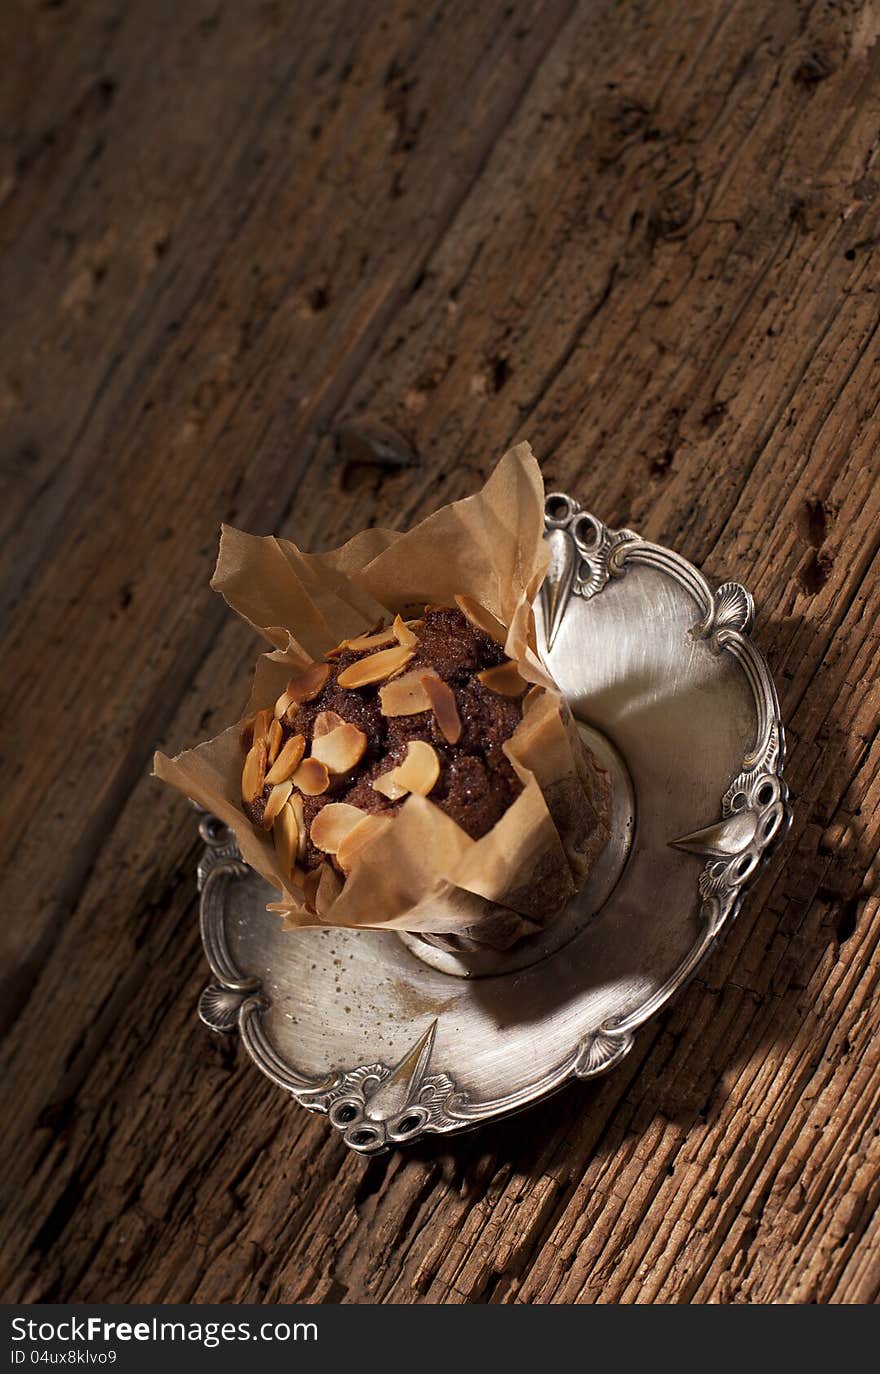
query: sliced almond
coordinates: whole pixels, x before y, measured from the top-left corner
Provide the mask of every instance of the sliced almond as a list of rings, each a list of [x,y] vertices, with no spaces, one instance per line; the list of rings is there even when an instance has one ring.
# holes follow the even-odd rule
[[[269,726],[273,718],[273,712],[268,709],[264,709],[257,712],[254,718],[253,725],[253,737],[252,742],[255,743],[260,740],[266,741],[268,737]]]
[[[305,701],[313,701],[324,688],[330,673],[330,664],[311,664],[300,673],[295,673],[287,686],[286,694],[287,704],[285,710],[289,710],[292,705],[300,705]]]
[[[408,743],[406,756],[397,769],[398,779],[410,792],[425,796],[429,794],[435,785],[440,775],[440,760],[434,748],[427,741],[416,740]]]
[[[397,638],[394,628],[387,628],[374,632],[368,633],[343,641],[339,647],[339,651],[345,649],[357,652],[378,649],[386,645],[394,644]]]
[[[382,650],[356,662],[345,669],[339,675],[337,679],[339,686],[350,689],[367,685],[384,680],[404,667],[413,658],[413,652],[399,644],[391,648]]]
[[[305,795],[311,796],[320,795],[328,790],[330,780],[328,770],[324,764],[315,758],[308,758],[303,761],[293,776],[293,785]]]
[[[503,623],[486,608],[468,596],[460,594],[456,594],[454,599],[458,607],[469,621],[497,643],[504,645],[507,637],[507,631]]]
[[[349,831],[336,851],[336,862],[345,874],[349,872],[357,853],[383,830],[389,821],[388,817],[366,814],[363,819]]]
[[[394,679],[381,688],[379,695],[382,714],[389,718],[412,715],[431,709],[431,704],[423,683],[423,678],[438,676],[430,670],[416,669]]]
[[[390,801],[395,802],[407,795],[408,789],[397,780],[398,768],[395,767],[373,779],[371,784],[372,788]]]
[[[318,738],[345,724],[343,719],[337,712],[330,710],[320,712],[316,717],[313,726],[313,740]]]
[[[393,623],[393,632],[399,644],[406,649],[414,649],[418,642],[418,637],[398,614]]]
[[[283,730],[280,721],[273,718],[270,723],[267,738],[268,761],[270,765],[274,763],[277,757],[283,742]]]
[[[274,715],[276,719],[280,721],[286,716],[289,709],[297,706],[286,689],[277,699],[274,708]]]
[[[355,767],[362,757],[367,747],[367,735],[356,726],[350,723],[344,723],[312,741],[312,757],[323,763],[332,774],[345,774]]]
[[[278,720],[286,716],[290,718],[295,712],[293,708],[318,696],[329,678],[330,668],[327,663],[315,662],[301,673],[294,675],[289,681],[285,690],[275,703],[274,714]]]
[[[270,830],[276,818],[290,796],[292,789],[292,784],[289,779],[274,786],[267,799],[263,815],[263,829]]]
[[[436,752],[428,742],[416,740],[408,743],[406,755],[402,763],[373,782],[373,788],[394,801],[409,793],[427,796],[436,784],[440,773],[440,761]]]
[[[295,811],[288,802],[281,808],[273,826],[273,837],[275,848],[285,875],[289,877],[294,869],[299,846],[300,832],[299,820]]]
[[[371,787],[392,802],[396,801],[408,794],[408,788],[398,781],[398,768],[395,767],[373,780]]]
[[[492,692],[508,697],[518,697],[526,690],[528,683],[521,676],[515,663],[510,659],[501,664],[488,670],[483,671],[478,674],[479,681]]]
[[[326,853],[335,854],[346,837],[364,818],[366,813],[359,808],[346,803],[336,803],[330,802],[322,808],[311,824],[310,837],[314,846]]]
[[[306,852],[308,836],[305,822],[303,797],[295,791],[289,798],[288,805],[294,813],[298,824],[299,836],[296,858],[299,862],[303,861]]]
[[[461,736],[462,724],[458,712],[454,693],[445,681],[435,676],[426,675],[421,679],[441,732],[449,744],[456,744]]]
[[[257,740],[251,747],[246,757],[243,769],[241,790],[243,801],[250,804],[254,803],[262,794],[266,772],[267,758],[267,752],[265,740]]]
[[[266,782],[271,786],[284,781],[292,776],[302,760],[306,743],[304,735],[298,734],[289,737],[266,775]]]

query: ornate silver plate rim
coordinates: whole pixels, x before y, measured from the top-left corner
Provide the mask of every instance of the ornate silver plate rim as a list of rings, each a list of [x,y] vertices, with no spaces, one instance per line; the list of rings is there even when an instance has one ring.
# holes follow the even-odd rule
[[[717,816],[703,827],[667,841],[669,846],[705,859],[699,878],[699,928],[695,939],[669,977],[626,1015],[612,1016],[578,1042],[544,1075],[496,1098],[475,1101],[432,1062],[438,1019],[433,1019],[398,1060],[327,1069],[323,1075],[307,1074],[282,1055],[267,1034],[264,1015],[271,1003],[260,979],[243,973],[236,965],[226,930],[229,885],[249,876],[233,837],[213,816],[203,816],[199,828],[206,847],[198,870],[202,940],[215,981],[203,991],[199,1004],[200,1019],[215,1032],[240,1034],[246,1050],[260,1070],[309,1110],[325,1113],[353,1151],[369,1155],[428,1133],[456,1132],[522,1108],[562,1086],[570,1078],[588,1079],[611,1069],[631,1050],[636,1030],[656,1014],[686,983],[740,907],[745,890],[791,820],[783,775],[784,739],[774,684],[765,661],[751,636],[755,608],[750,593],[739,583],[726,582],[714,591],[699,571],[674,550],[646,541],[629,529],[613,531],[564,493],[550,493],[545,504],[545,525],[552,558],[539,601],[546,648],[550,653],[573,597],[588,602],[637,565],[656,570],[682,586],[698,610],[691,636],[706,642],[713,653],[730,655],[744,675],[755,708],[755,742],[742,759],[742,766],[719,799]],[[328,1063],[333,1063],[333,1043],[327,1045]]]

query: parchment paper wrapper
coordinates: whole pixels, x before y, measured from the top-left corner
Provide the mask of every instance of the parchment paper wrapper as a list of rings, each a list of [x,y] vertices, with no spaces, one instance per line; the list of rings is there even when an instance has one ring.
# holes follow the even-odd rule
[[[268,909],[282,913],[286,928],[320,925],[389,928],[436,933],[502,948],[542,927],[574,893],[607,838],[607,786],[586,757],[568,709],[537,658],[531,605],[546,571],[542,478],[528,443],[508,451],[480,493],[442,508],[407,533],[367,529],[334,552],[309,555],[281,538],[252,536],[224,526],[212,587],[274,647],[259,660],[245,718],[275,702],[291,676],[341,643],[414,604],[453,604],[456,593],[470,597],[499,621],[506,652],[533,687],[527,695],[522,723],[503,747],[524,789],[485,837],[475,841],[427,797],[412,795],[359,852],[345,881],[326,863],[312,905],[280,865],[270,834],[256,831],[241,809],[242,721],[211,740],[172,759],[156,753],[153,772],[220,818],[235,834],[244,860],[279,890],[279,900]]]

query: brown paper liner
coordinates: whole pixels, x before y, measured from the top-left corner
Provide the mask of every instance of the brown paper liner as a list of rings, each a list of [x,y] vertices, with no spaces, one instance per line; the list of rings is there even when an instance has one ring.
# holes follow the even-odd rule
[[[171,759],[157,752],[153,772],[217,815],[234,833],[245,861],[276,887],[281,897],[268,908],[283,915],[285,928],[318,925],[383,928],[457,935],[501,947],[541,928],[579,887],[596,852],[607,841],[607,786],[584,751],[568,709],[537,658],[531,606],[546,570],[547,552],[543,537],[543,483],[529,445],[520,444],[505,455],[480,493],[440,509],[407,533],[370,529],[328,554],[305,554],[286,539],[252,536],[224,526],[212,587],[273,646],[259,661],[246,714],[273,704],[291,675],[340,643],[413,604],[454,604],[456,595],[466,595],[500,621],[506,652],[533,687],[526,698],[522,723],[503,747],[524,788],[487,836],[475,841],[428,798],[412,795],[357,856],[345,881],[325,864],[312,906],[297,881],[282,870],[270,836],[255,829],[241,809],[241,721],[214,739]]]

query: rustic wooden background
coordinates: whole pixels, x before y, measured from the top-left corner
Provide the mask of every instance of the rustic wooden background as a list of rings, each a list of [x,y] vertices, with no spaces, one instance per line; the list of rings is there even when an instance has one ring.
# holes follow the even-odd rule
[[[877,731],[880,6],[768,0],[667,0],[663,3],[284,0],[9,0],[2,9],[0,410],[3,420],[3,822],[2,1292],[7,1300],[304,1300],[310,1302],[863,1302],[877,1299],[880,1056]],[[328,547],[370,522],[401,525],[474,488],[513,439],[530,438],[551,486],[571,490],[605,518],[674,545],[715,579],[739,578],[753,590],[789,733],[793,832],[720,949],[616,1072],[504,1123],[368,1163],[349,1155],[325,1121],[296,1108],[194,1015],[206,971],[197,933],[195,821],[185,802],[147,777],[153,747],[183,748],[236,717],[258,645],[208,589],[220,520]]]

